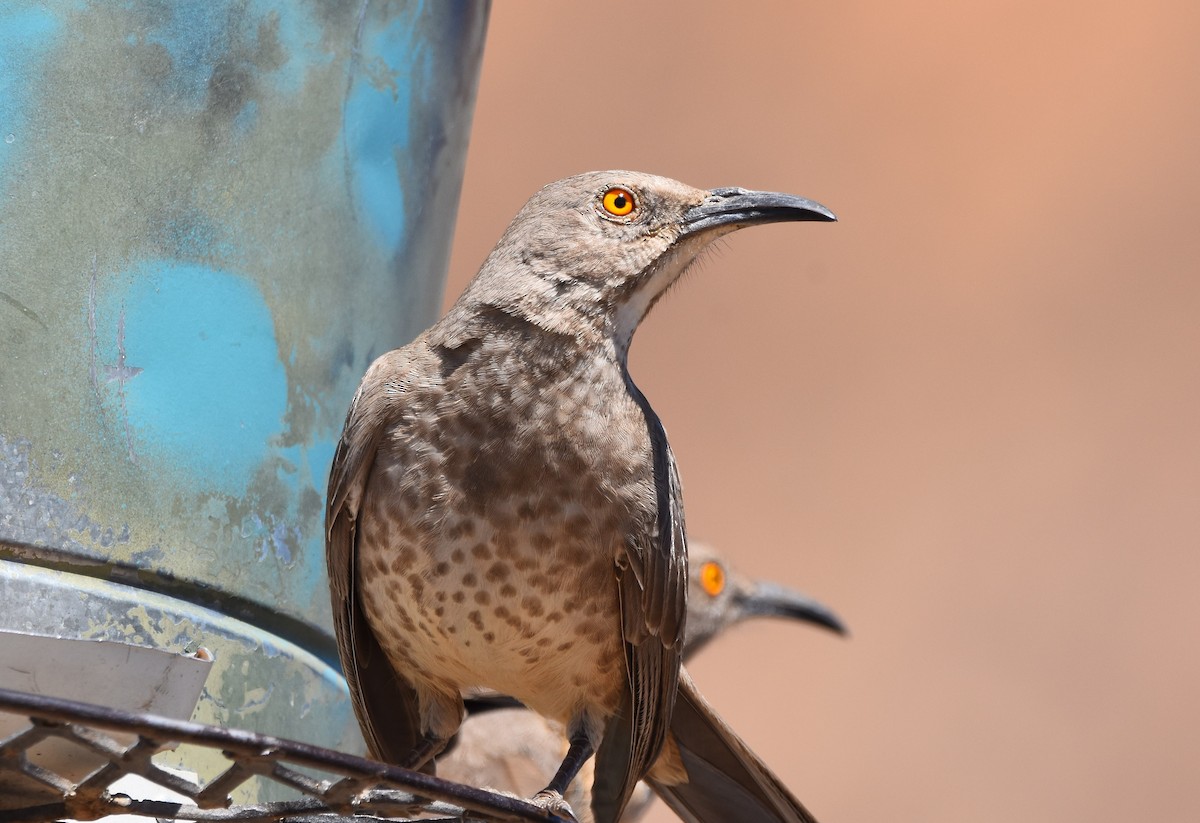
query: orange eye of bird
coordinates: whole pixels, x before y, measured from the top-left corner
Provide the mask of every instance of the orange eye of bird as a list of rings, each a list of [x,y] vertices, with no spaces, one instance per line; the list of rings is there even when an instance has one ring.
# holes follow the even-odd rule
[[[700,582],[704,591],[711,596],[715,597],[721,593],[725,585],[725,575],[721,566],[717,563],[709,561],[703,564],[700,570]]]
[[[603,208],[612,215],[620,217],[628,216],[635,209],[635,200],[633,194],[625,188],[614,187],[607,190],[602,197]]]

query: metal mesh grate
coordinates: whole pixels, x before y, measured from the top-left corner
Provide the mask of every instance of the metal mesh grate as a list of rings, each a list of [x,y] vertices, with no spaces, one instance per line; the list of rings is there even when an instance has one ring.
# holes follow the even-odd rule
[[[110,814],[132,814],[164,819],[249,823],[281,820],[332,821],[355,814],[406,820],[560,821],[556,816],[523,801],[335,751],[254,733],[121,711],[93,705],[0,689],[0,712],[26,717],[30,725],[0,742],[0,823],[31,823],[64,819],[91,820]],[[220,752],[228,766],[209,780],[193,780],[152,761],[154,754],[179,745]],[[191,803],[144,799],[110,789],[114,781],[131,774],[190,799]],[[294,800],[236,804],[230,794],[254,781],[265,781],[296,796]],[[54,749],[74,751],[73,768],[54,767],[64,759],[46,755]]]

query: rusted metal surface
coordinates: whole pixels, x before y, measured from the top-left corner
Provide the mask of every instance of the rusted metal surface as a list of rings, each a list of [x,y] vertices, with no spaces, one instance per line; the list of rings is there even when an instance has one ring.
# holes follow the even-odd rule
[[[0,711],[30,719],[28,727],[0,742],[0,777],[8,786],[21,785],[22,791],[9,790],[0,802],[0,823],[36,823],[61,819],[92,820],[108,814],[137,814],[163,819],[252,822],[297,818],[330,821],[349,815],[372,815],[394,819],[420,819],[552,822],[561,819],[524,801],[314,746],[248,732],[109,709],[103,707],[0,689]],[[36,764],[28,754],[49,739],[66,740],[103,759],[104,763],[82,779],[65,776]],[[194,780],[156,764],[155,754],[175,745],[184,753],[199,750],[219,753],[225,767],[209,779]],[[183,802],[147,800],[107,789],[114,781],[131,773],[187,799]],[[292,796],[280,801],[240,803],[234,797],[242,786],[257,782],[272,783]],[[113,734],[133,736],[134,743],[119,743]]]

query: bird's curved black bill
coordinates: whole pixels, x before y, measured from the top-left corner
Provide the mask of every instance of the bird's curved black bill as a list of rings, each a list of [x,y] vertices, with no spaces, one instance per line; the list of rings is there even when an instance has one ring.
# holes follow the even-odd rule
[[[847,627],[834,611],[813,598],[782,586],[767,582],[759,582],[754,586],[753,590],[741,597],[737,603],[742,618],[766,616],[771,616],[798,620],[815,624],[842,635],[847,634]]]
[[[720,188],[711,190],[705,201],[683,213],[683,234],[695,234],[722,227],[739,228],[752,225],[776,222],[799,221],[815,221],[830,222],[838,220],[832,212],[820,204],[804,198],[784,193],[744,190],[740,188]]]

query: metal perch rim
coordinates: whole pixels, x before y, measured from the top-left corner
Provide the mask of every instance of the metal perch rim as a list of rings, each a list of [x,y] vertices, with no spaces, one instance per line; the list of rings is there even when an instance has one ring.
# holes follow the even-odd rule
[[[0,712],[26,716],[32,725],[0,742],[0,779],[17,779],[43,792],[32,804],[19,807],[0,806],[0,823],[38,823],[66,818],[89,821],[110,814],[132,814],[164,819],[250,823],[283,820],[331,821],[351,815],[425,820],[562,821],[558,816],[522,800],[313,745],[237,729],[229,729],[0,688]],[[230,763],[229,767],[211,780],[196,782],[152,763],[151,756],[179,743],[219,750]],[[29,749],[52,738],[69,741],[106,761],[78,782],[29,760]],[[303,795],[304,799],[250,804],[233,804],[229,793],[256,777],[289,787]],[[194,803],[141,799],[108,791],[113,782],[130,773],[191,799]],[[105,732],[135,735],[137,741],[125,746]],[[313,769],[336,776],[331,779],[317,779],[294,767]]]

